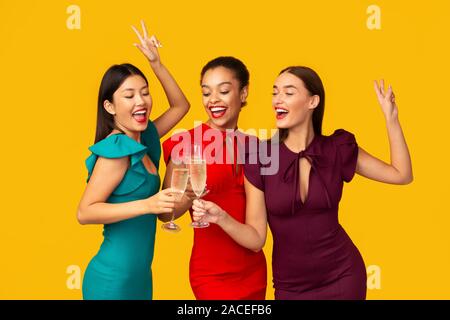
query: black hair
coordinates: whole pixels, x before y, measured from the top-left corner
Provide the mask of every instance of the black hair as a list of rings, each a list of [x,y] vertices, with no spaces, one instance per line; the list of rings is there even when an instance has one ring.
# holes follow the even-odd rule
[[[110,134],[112,130],[117,129],[115,124],[113,115],[107,112],[104,107],[104,101],[109,100],[107,101],[113,102],[113,95],[116,91],[129,76],[138,75],[142,77],[148,85],[148,81],[144,74],[136,67],[130,64],[126,63],[125,64],[115,65],[111,66],[105,73],[102,79],[99,91],[97,109],[97,123],[95,139],[95,143],[105,138]]]
[[[210,61],[202,68],[200,82],[201,82],[205,74],[208,70],[213,69],[219,67],[223,67],[231,70],[234,74],[240,85],[239,88],[241,90],[245,87],[249,85],[249,77],[250,77],[248,69],[242,61],[234,57],[230,56],[222,56],[214,59]],[[247,105],[245,101],[242,105],[243,106]]]

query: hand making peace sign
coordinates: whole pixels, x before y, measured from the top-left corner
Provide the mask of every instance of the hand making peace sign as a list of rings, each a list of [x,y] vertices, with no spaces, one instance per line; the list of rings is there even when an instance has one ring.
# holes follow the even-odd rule
[[[161,43],[158,40],[154,35],[148,37],[147,29],[144,21],[141,21],[142,30],[144,31],[142,35],[136,27],[132,26],[132,28],[136,34],[140,41],[140,43],[134,43],[135,46],[140,49],[140,50],[148,59],[150,63],[159,63],[160,59],[159,55],[158,48],[162,47]]]
[[[386,93],[385,90],[384,85],[384,80],[380,80],[380,84],[379,85],[377,81],[374,81],[374,85],[375,91],[377,95],[378,100],[382,108],[382,110],[386,118],[390,118],[397,117],[398,113],[398,109],[395,100],[395,96],[391,85],[388,86],[388,89]]]

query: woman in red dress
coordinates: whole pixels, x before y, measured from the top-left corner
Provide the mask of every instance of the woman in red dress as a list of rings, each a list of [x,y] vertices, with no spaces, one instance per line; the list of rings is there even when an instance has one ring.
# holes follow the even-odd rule
[[[186,132],[175,135],[163,143],[164,159],[167,165],[164,188],[169,186],[175,158],[183,156],[181,145],[184,143],[189,145],[195,141],[202,145],[207,162],[207,188],[209,192],[202,198],[217,203],[239,222],[245,223],[246,204],[243,169],[239,159],[241,147],[247,148],[256,137],[245,135],[236,129],[241,108],[245,105],[248,92],[249,73],[244,64],[238,59],[231,57],[219,57],[206,64],[201,73],[201,83],[204,107],[209,120]],[[190,262],[190,283],[196,299],[219,300],[265,300],[267,277],[266,261],[263,251],[247,249],[236,243],[223,229],[212,223],[208,228],[194,228],[194,240]],[[175,219],[184,214],[190,208],[195,197],[192,191],[187,191],[175,211]],[[161,221],[169,221],[172,215],[159,215]],[[214,150],[208,154],[207,150]]]

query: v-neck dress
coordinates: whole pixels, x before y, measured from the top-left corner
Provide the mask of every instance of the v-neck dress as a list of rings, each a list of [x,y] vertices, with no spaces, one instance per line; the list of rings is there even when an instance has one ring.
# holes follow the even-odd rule
[[[264,192],[269,224],[273,237],[273,279],[276,299],[366,299],[366,271],[364,262],[358,250],[340,224],[338,218],[338,210],[343,188],[343,183],[351,181],[355,173],[358,154],[358,147],[354,135],[340,128],[330,136],[317,135],[304,151],[297,153],[293,152],[282,142],[272,145],[279,153],[279,167],[276,174],[265,175],[264,171],[269,164],[263,165],[261,160],[254,164],[246,164],[244,172],[249,182]],[[308,191],[303,204],[300,198],[300,172],[299,163],[301,158],[306,158],[311,165]]]
[[[152,300],[152,277],[151,266],[153,258],[156,227],[156,214],[148,214],[110,224],[105,224],[103,233],[104,239],[97,254],[91,260],[85,272],[82,289],[84,299],[91,300]],[[120,183],[108,198],[106,203],[121,203],[148,198],[159,191],[160,179],[158,174],[151,174],[145,167],[142,161],[143,157],[147,154],[158,169],[161,150],[159,136],[153,123],[149,121],[147,130],[140,135],[142,144],[123,134],[114,134],[100,141],[89,148],[92,153],[86,161],[89,180],[96,164],[98,157],[113,158],[129,157],[130,165]]]
[[[194,230],[194,239],[189,268],[190,285],[197,300],[265,300],[267,277],[266,261],[263,251],[255,252],[243,247],[236,242],[216,224],[211,223],[209,227]],[[195,140],[203,145],[203,149],[206,154],[207,168],[207,188],[210,192],[202,199],[214,202],[239,222],[244,223],[245,219],[246,200],[244,186],[243,161],[238,161],[238,156],[245,157],[245,151],[237,152],[238,145],[243,148],[248,148],[251,140],[257,138],[235,131],[233,140],[227,139],[225,132],[214,129],[204,123],[186,132],[177,134],[163,142],[164,159],[167,163],[171,158],[183,157],[183,150],[179,149],[187,138],[188,147]],[[192,209],[190,211],[192,218]]]

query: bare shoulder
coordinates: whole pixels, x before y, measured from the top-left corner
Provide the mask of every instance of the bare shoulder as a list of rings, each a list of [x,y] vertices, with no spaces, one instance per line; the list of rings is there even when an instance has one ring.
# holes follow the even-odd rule
[[[97,161],[95,165],[93,175],[96,173],[99,174],[99,173],[108,175],[113,176],[119,175],[123,175],[128,168],[129,164],[129,157],[111,158],[102,157],[98,157]]]

